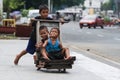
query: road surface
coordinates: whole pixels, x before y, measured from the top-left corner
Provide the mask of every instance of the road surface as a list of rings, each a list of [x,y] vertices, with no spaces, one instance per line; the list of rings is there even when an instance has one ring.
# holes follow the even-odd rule
[[[27,45],[28,40],[0,40],[0,80],[36,80],[40,79],[41,80],[74,80],[120,80],[120,69],[109,65],[96,60],[93,58],[88,57],[82,54],[82,52],[76,52],[70,49],[71,51],[70,50],[71,55],[77,56],[76,57],[77,59],[74,64],[72,69],[67,69],[67,73],[59,73],[55,70],[50,70],[42,69],[39,71],[37,71],[35,66],[33,62],[33,57],[29,54],[26,55],[22,57],[20,61],[18,66],[14,65],[13,62],[14,59],[16,55],[17,54],[22,50],[26,48],[26,43]]]

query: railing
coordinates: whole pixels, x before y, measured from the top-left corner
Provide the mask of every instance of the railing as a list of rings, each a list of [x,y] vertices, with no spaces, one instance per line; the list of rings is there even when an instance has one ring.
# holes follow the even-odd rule
[[[8,27],[15,27],[15,19],[3,19],[2,24],[3,22],[3,26]]]

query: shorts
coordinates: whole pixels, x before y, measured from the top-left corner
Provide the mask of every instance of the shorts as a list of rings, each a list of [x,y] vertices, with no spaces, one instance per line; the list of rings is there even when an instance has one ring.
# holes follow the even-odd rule
[[[62,48],[60,51],[50,52],[48,53],[48,57],[52,60],[57,60],[64,59],[64,55],[65,56],[63,52],[62,54]]]
[[[36,49],[35,45],[36,43],[36,37],[32,35],[31,36],[28,43],[26,50],[26,51],[32,55],[35,53]]]

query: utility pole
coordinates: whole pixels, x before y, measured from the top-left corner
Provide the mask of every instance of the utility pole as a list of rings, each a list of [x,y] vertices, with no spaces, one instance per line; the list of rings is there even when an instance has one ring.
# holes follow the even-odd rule
[[[100,11],[104,10],[103,9],[102,7],[103,5],[103,0],[100,0]]]
[[[3,13],[3,0],[0,0],[0,21],[1,21]]]
[[[26,0],[24,4],[24,9],[26,9]]]
[[[51,7],[50,4],[51,6],[51,1],[49,0],[48,1],[48,6],[50,13],[51,11]]]
[[[119,18],[119,10],[118,6],[119,2],[118,0],[115,0],[115,6],[116,4],[115,8],[115,12]]]
[[[89,7],[93,6],[92,5],[92,0],[89,0]]]
[[[48,0],[48,4],[49,12],[52,13],[53,5],[53,0]]]

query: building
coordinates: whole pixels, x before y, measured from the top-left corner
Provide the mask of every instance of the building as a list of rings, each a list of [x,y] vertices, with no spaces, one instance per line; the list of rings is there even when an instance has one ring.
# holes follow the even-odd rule
[[[120,7],[119,3],[120,5],[120,0],[114,0],[115,2],[115,15],[116,13],[119,18],[120,16]]]
[[[84,5],[88,11],[88,13],[93,13],[100,12],[101,11],[101,7],[102,3],[104,3],[109,0],[85,0]]]
[[[85,9],[86,7],[86,11],[85,14],[87,11],[87,14],[93,14],[100,11],[101,5],[100,1],[98,0],[86,0],[84,3]]]

